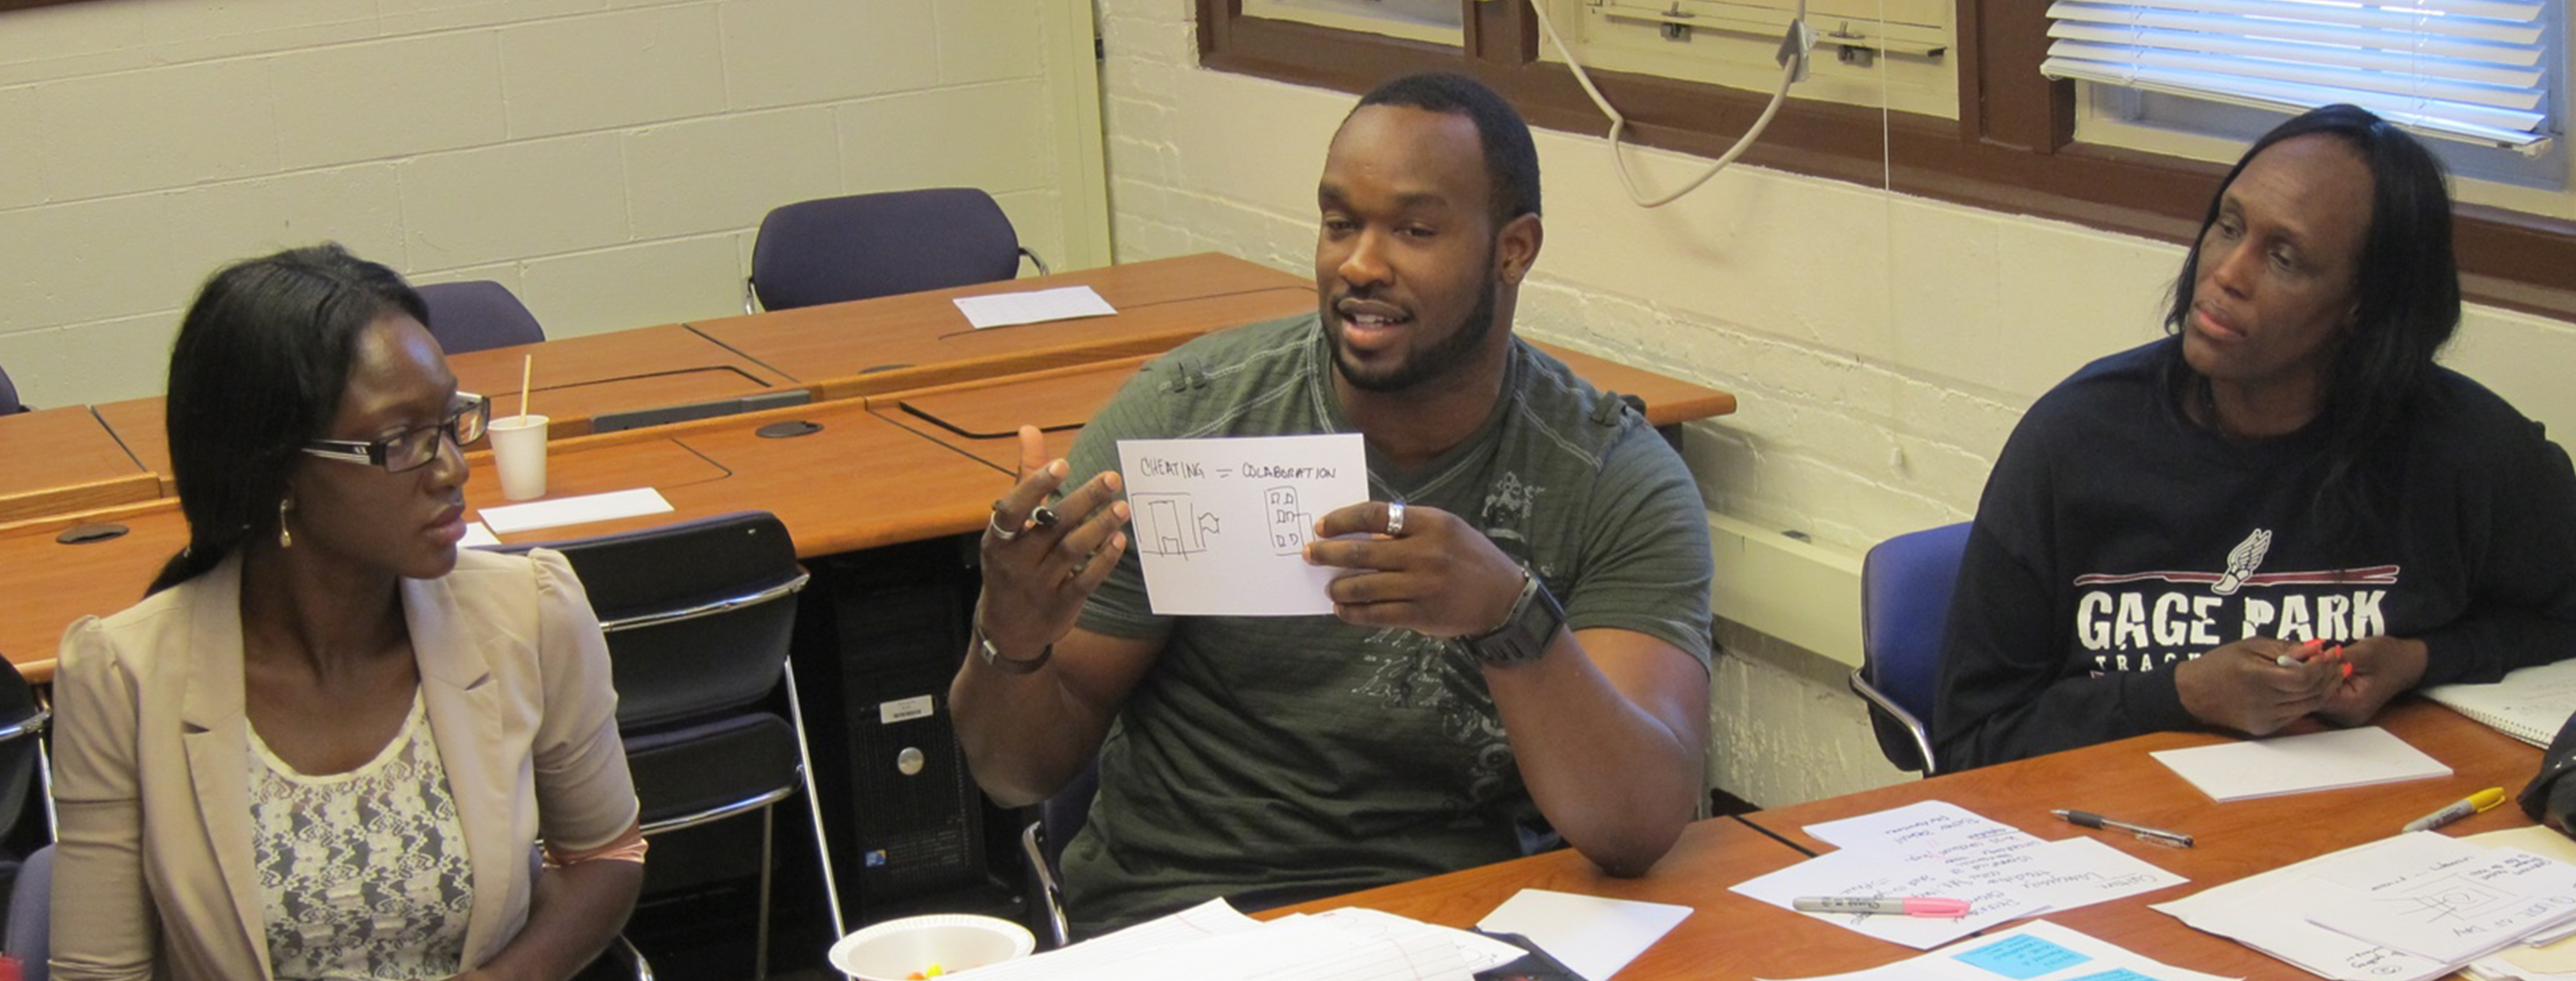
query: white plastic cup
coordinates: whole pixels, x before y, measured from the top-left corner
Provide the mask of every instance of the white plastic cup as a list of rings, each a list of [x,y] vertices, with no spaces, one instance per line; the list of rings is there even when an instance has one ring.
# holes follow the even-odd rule
[[[546,492],[546,453],[548,417],[540,414],[506,416],[490,420],[486,430],[492,445],[503,493],[510,500],[527,500],[542,497]]]

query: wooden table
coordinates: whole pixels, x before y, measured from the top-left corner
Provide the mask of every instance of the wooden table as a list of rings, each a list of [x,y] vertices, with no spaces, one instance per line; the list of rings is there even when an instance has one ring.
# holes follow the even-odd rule
[[[101,419],[85,407],[71,406],[0,416],[0,474],[0,523],[55,512],[101,507],[159,496],[158,480],[142,466]]]
[[[1008,473],[917,436],[871,414],[861,402],[794,408],[554,441],[548,454],[549,499],[653,486],[676,511],[502,535],[509,542],[537,542],[626,531],[752,508],[777,513],[805,558],[973,531],[987,518],[987,502],[1010,484]],[[34,683],[49,680],[62,629],[82,614],[109,614],[139,600],[150,579],[186,542],[186,526],[175,499],[163,498],[132,505],[0,526],[0,595],[11,599],[0,615],[0,652]],[[469,454],[468,517],[479,521],[481,509],[505,504],[488,451]],[[103,541],[67,545],[56,540],[67,528],[102,522],[124,525],[127,534]],[[788,419],[808,419],[824,427],[809,436],[768,440],[755,434],[759,426]]]
[[[1050,457],[1067,454],[1081,426],[1145,363],[1160,355],[1143,356],[866,396],[868,406],[886,419],[1011,472],[1018,464],[1017,428],[1024,423],[1044,430]],[[1598,389],[1635,396],[1645,402],[1647,420],[1660,428],[1731,413],[1737,405],[1733,395],[1603,359],[1542,343],[1537,346],[1562,360]]]
[[[1809,857],[1756,829],[1726,817],[1691,824],[1673,850],[1646,877],[1612,878],[1569,849],[1264,912],[1261,918],[1354,906],[1386,911],[1428,923],[1467,929],[1522,888],[1533,888],[1693,907],[1694,912],[1616,975],[1617,981],[1660,979],[1710,979],[1789,978],[1872,967],[1898,959],[1902,948],[1861,936],[1831,923],[1785,911],[1726,889],[1728,884],[1783,869]]]
[[[988,518],[988,503],[1007,487],[1017,459],[1011,434],[1022,417],[1058,427],[1050,443],[1061,454],[1076,427],[1149,355],[1209,330],[1313,309],[1313,289],[1301,279],[1228,257],[1204,255],[1125,267],[720,321],[700,331],[675,325],[462,354],[450,359],[464,389],[501,397],[495,412],[512,412],[521,355],[536,351],[537,411],[557,417],[550,444],[549,498],[653,485],[677,512],[508,535],[520,541],[605,534],[749,508],[778,513],[807,557],[973,532]],[[57,509],[12,523],[0,521],[0,653],[38,682],[48,678],[61,629],[80,614],[107,614],[134,602],[155,570],[186,541],[175,497],[78,512]],[[964,326],[949,297],[1064,284],[1087,282],[1126,312],[1117,317],[949,336]],[[583,433],[588,414],[801,385],[851,392],[909,392],[898,398],[854,398],[615,433]],[[1642,394],[1658,423],[1732,411],[1732,396],[1601,360],[1566,354],[1568,361],[1604,387]],[[99,418],[167,470],[159,399],[100,406]],[[112,541],[66,546],[54,538],[73,525],[100,520],[125,524],[130,533]],[[501,503],[486,452],[477,451],[466,495],[474,509]],[[838,381],[806,375],[881,357],[919,360],[911,366]],[[760,426],[789,419],[818,422],[822,431],[789,439],[761,438]],[[961,437],[900,406],[901,398],[918,398],[922,407],[989,437]],[[1002,370],[1031,372],[1008,383],[932,387]]]
[[[2538,768],[2541,751],[2431,702],[2409,697],[2373,721],[2455,770],[2449,778],[2216,803],[2146,754],[2152,751],[2222,743],[2227,737],[2187,733],[2161,733],[1744,816],[1745,820],[1805,849],[1830,850],[1801,830],[1804,826],[1930,799],[1944,800],[2051,841],[2088,834],[2188,879],[2189,883],[2118,901],[2045,914],[2044,918],[2184,968],[2231,976],[2288,981],[2313,976],[2227,938],[2199,932],[2147,906],[2397,833],[2403,824],[2490,786],[2516,793]],[[2051,816],[2052,809],[2084,809],[2139,824],[2193,834],[2197,847],[2180,849],[2141,842],[2128,835],[2075,828]],[[2443,833],[2464,835],[2531,824],[2518,808],[2510,804],[2447,826]]]
[[[749,360],[678,323],[456,354],[447,359],[461,390],[493,397],[495,417],[518,412],[523,359],[531,358],[531,409],[550,418],[551,439],[587,434],[596,415],[797,389],[793,380]],[[161,477],[161,494],[176,494],[168,453],[163,396],[152,396],[96,406],[97,414],[128,446],[144,468]]]
[[[2207,734],[2160,733],[1957,774],[1691,825],[1681,843],[1643,878],[1611,879],[1568,850],[1325,899],[1261,914],[1271,916],[1355,906],[1383,910],[1431,923],[1467,928],[1521,889],[1534,888],[1693,906],[1695,912],[1617,975],[1617,981],[1719,978],[1795,978],[1883,966],[1921,953],[1744,897],[1728,888],[1832,848],[1802,831],[1806,825],[1872,813],[1926,800],[1943,800],[2050,841],[2088,834],[2191,880],[2157,892],[2043,915],[2046,919],[2181,968],[2266,981],[2304,981],[2314,976],[2226,938],[2199,932],[2147,906],[2395,833],[2406,822],[2492,785],[2516,792],[2537,768],[2540,751],[2428,701],[2408,698],[2374,722],[2455,769],[2454,777],[2216,804],[2146,754],[2157,750],[2216,744],[2227,738]],[[2050,810],[2083,809],[2197,836],[2197,847],[2181,850],[2064,824]],[[2531,824],[2511,803],[2442,829],[2460,836]]]
[[[1211,330],[1315,311],[1316,301],[1312,281],[1227,255],[1202,254],[949,289],[690,323],[691,328],[810,387],[820,402],[1159,352]],[[953,303],[954,298],[1074,286],[1087,285],[1119,311],[1118,315],[975,330]]]

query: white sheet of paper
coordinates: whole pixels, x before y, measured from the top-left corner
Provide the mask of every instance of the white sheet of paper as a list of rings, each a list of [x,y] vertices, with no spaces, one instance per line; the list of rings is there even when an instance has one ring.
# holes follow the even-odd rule
[[[2345,864],[2319,871],[2313,878],[2322,884],[2308,914],[2309,921],[2350,936],[2374,941],[2433,960],[2456,964],[2502,949],[2525,936],[2576,917],[2576,867],[2516,849],[2485,847],[2431,832],[2413,832],[2392,839],[2366,868]]]
[[[1605,981],[1693,912],[1688,906],[1620,900],[1537,889],[1523,889],[1478,921],[1480,930],[1521,934],[1589,981]]]
[[[2038,846],[2043,840],[2009,825],[1986,818],[1950,802],[1936,798],[1868,814],[1805,826],[1804,832],[1839,848],[1891,848],[1909,852],[1938,852],[1965,848],[1979,851]]]
[[[2034,921],[1994,935],[1965,940],[1922,955],[1873,969],[1800,979],[1804,981],[2064,981],[2109,977],[2138,981],[2230,981],[2223,977],[2174,967],[2063,926],[2045,921]]]
[[[2319,887],[2311,878],[2319,871],[2347,863],[2368,869],[2375,851],[2394,839],[2382,839],[2213,887],[2152,907],[2200,930],[2230,938],[2317,975],[2342,981],[2423,981],[2448,973],[2448,965],[2335,932],[2307,921],[2305,912],[2315,906]]]
[[[1807,826],[1804,831],[1840,849],[1736,886],[1734,890],[1789,910],[1798,896],[1928,897],[1969,900],[1970,914],[1957,919],[1806,913],[1880,939],[1924,949],[2013,920],[2052,910],[2078,907],[2183,883],[2183,878],[2089,837],[2048,842],[1945,801],[1929,800],[1870,814]]]
[[[1439,938],[1457,948],[1466,970],[1472,973],[1500,966],[1520,958],[1525,952],[1511,944],[1475,932],[1425,923],[1382,911],[1357,907],[1346,907],[1315,914],[1317,918],[1338,923],[1349,929],[1395,936],[1421,935]]]
[[[1850,846],[1732,886],[1732,890],[1785,909],[1794,909],[1794,899],[1805,896],[1962,898],[1971,904],[1967,916],[1951,919],[1890,915],[1801,913],[1884,941],[1927,950],[1966,935],[2049,910],[2045,901],[1975,874],[1973,870],[1935,858],[1909,858],[1887,850]],[[1986,853],[2003,859],[2027,853],[2027,849]],[[1963,859],[1970,853],[1949,853]]]
[[[976,329],[1117,314],[1116,310],[1087,285],[1051,289],[955,298],[953,302],[967,318],[971,326]]]
[[[1116,964],[1122,960],[1166,946],[1257,929],[1260,923],[1238,912],[1221,898],[1086,941],[1016,960],[958,973],[961,977],[970,975],[978,981],[1003,981],[1053,979]]]
[[[1345,570],[1309,565],[1301,554],[1318,518],[1330,511],[1368,498],[1364,438],[1354,434],[1167,440],[1120,440],[1118,445],[1130,517],[1130,547],[1139,552],[1152,611],[1158,615],[1292,616],[1332,614],[1326,586]]]
[[[501,534],[672,511],[674,507],[654,489],[648,487],[606,493],[546,500],[480,509],[478,516],[495,534]]]
[[[1206,981],[1256,978],[1260,981],[1471,981],[1463,950],[1452,940],[1452,931],[1373,911],[1339,910],[1329,914],[1291,916],[1261,924],[1243,916],[1219,899],[1186,911],[1054,951],[956,974],[972,981]]]
[[[2537,947],[2515,947],[2479,960],[2476,966],[2491,976],[2525,976],[2559,974],[2576,974],[2576,940],[2563,938]],[[2490,847],[2516,848],[2576,865],[2576,842],[2546,826],[2531,826],[2465,836],[2462,840]]]
[[[465,548],[487,548],[499,546],[504,543],[485,525],[478,521],[468,521],[466,527],[466,533],[458,545]]]
[[[2352,729],[2157,752],[2149,754],[2218,802],[2446,776],[2453,770],[2376,725]]]

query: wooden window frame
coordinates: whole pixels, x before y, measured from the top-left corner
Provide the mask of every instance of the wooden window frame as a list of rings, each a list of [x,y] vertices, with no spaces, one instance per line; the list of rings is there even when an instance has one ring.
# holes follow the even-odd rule
[[[2045,4],[2023,0],[1956,0],[1960,110],[1958,120],[1793,99],[1741,159],[1756,166],[1859,183],[2006,213],[2025,214],[2178,243],[2193,236],[2223,165],[2128,149],[2079,143],[2074,137],[2078,98],[2073,81],[2043,81],[2038,70],[2047,48]],[[1538,60],[1540,30],[1526,0],[1461,0],[1466,26],[1463,46],[1452,47],[1242,15],[1242,0],[1197,0],[1201,62],[1211,69],[1357,93],[1399,73],[1438,68],[1468,73],[1508,96],[1535,126],[1599,137],[1609,126],[1562,64]],[[2455,236],[2464,292],[2474,302],[2576,320],[2576,222],[2486,206],[2459,204]],[[1768,103],[1767,94],[1596,68],[1592,79],[1630,121],[1626,135],[1641,143],[1710,158],[1724,151]]]

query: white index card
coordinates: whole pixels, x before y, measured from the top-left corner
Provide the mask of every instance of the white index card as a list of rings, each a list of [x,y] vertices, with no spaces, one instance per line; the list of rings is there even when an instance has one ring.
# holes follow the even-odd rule
[[[1346,570],[1307,564],[1302,552],[1322,514],[1368,498],[1364,440],[1359,434],[1118,441],[1130,512],[1130,547],[1139,552],[1152,611],[1158,615],[1290,616],[1332,614],[1326,586]]]

